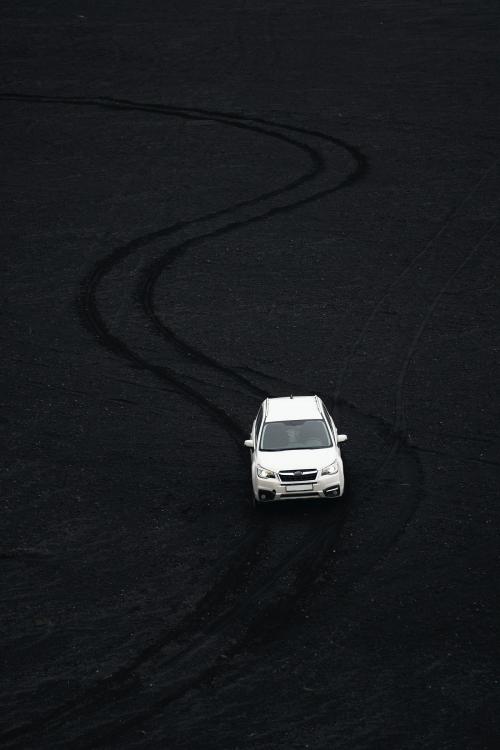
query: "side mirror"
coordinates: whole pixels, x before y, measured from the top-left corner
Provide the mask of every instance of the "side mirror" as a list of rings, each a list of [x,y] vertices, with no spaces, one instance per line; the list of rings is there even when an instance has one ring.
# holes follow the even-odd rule
[[[247,447],[251,449],[254,449],[254,443],[252,439],[248,439],[244,441],[245,448],[246,447]]]
[[[348,440],[348,436],[345,434],[338,434],[337,437],[337,442],[340,443],[344,442]]]

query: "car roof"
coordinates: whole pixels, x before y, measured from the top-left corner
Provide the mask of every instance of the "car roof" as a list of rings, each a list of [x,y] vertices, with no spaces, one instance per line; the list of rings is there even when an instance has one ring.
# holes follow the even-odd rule
[[[317,396],[293,396],[267,399],[267,411],[265,421],[268,422],[279,421],[313,419],[319,419],[323,417],[320,407],[320,402]]]

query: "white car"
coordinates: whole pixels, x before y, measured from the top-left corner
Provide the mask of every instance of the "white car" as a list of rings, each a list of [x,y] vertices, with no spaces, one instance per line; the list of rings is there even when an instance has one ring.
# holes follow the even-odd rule
[[[339,444],[347,440],[347,435],[337,433],[336,427],[322,400],[317,396],[292,396],[277,398],[268,398],[262,403],[252,427],[251,438],[245,441],[245,446],[251,449],[253,497],[253,507],[261,504],[298,498],[338,498],[344,494],[344,471]]]

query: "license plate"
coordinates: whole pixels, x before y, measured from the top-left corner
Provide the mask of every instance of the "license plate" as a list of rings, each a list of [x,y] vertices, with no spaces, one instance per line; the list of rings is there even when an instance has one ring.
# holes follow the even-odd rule
[[[313,485],[311,484],[302,484],[300,485],[290,486],[286,486],[285,489],[286,492],[294,493],[301,492],[308,492],[313,490]]]

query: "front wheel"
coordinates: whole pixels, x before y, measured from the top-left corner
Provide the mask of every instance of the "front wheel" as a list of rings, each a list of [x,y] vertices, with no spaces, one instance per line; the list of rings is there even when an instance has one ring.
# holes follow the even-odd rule
[[[252,509],[257,510],[255,509],[260,509],[261,505],[260,500],[259,502],[252,491],[251,500],[251,505]]]

